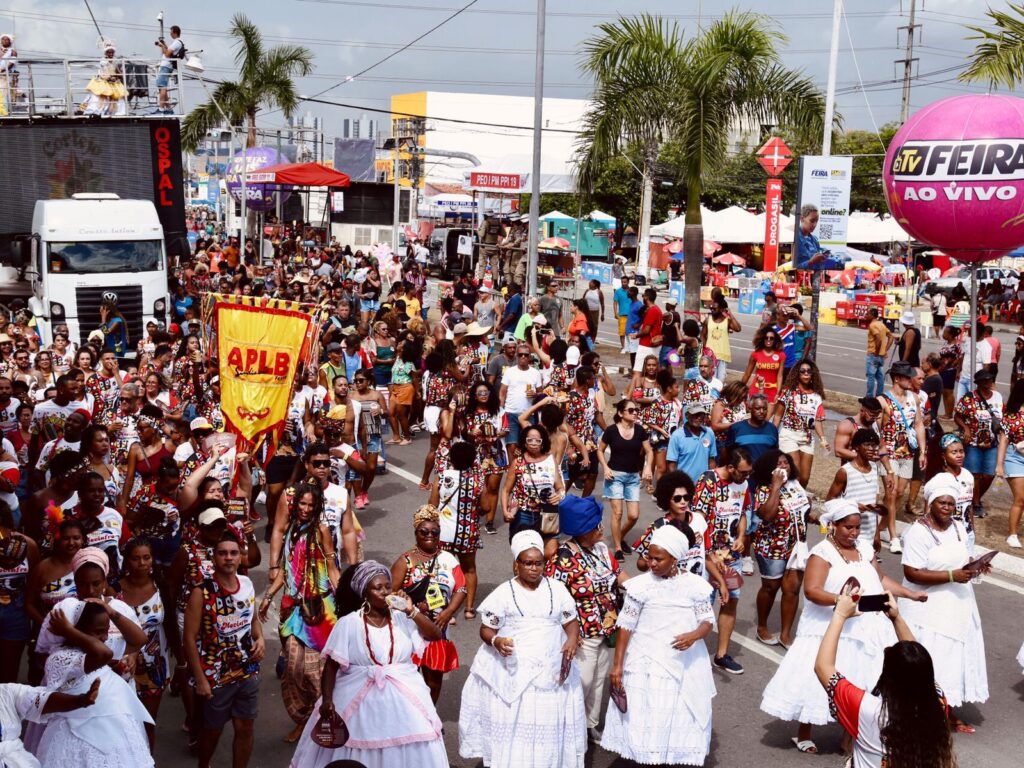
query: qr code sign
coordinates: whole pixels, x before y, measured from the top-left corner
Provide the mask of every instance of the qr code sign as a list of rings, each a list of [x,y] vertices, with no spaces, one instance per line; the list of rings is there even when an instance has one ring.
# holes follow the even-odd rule
[[[833,224],[829,223],[819,223],[818,232],[818,239],[821,240],[828,241],[832,239],[833,235]]]

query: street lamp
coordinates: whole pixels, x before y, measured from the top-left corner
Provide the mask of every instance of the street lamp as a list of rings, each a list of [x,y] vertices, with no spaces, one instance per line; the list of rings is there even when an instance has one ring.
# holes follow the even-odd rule
[[[216,108],[224,120],[231,135],[232,146],[236,135],[234,127],[219,103],[214,97],[202,76],[205,69],[198,55],[192,52],[184,63],[184,68],[195,75],[210,101]],[[248,170],[245,142],[239,140],[242,169],[241,176],[241,202],[240,251],[244,259],[247,229],[247,187],[246,178]]]

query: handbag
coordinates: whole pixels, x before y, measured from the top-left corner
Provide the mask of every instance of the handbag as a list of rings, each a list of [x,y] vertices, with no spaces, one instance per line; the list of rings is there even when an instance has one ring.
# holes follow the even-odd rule
[[[329,714],[320,718],[317,722],[310,735],[312,740],[319,746],[326,749],[340,748],[346,744],[349,738],[349,733],[346,723],[333,709]]]
[[[625,689],[620,687],[612,686],[610,688],[610,696],[615,705],[621,713],[626,713],[628,704]]]
[[[545,501],[535,481],[531,477],[530,482],[533,487],[534,494],[539,501],[540,521],[540,533],[546,535],[558,535],[560,528],[560,523],[559,508],[558,504]],[[553,491],[549,492],[548,499]]]
[[[744,583],[742,575],[729,565],[722,565],[720,570],[725,583],[726,588],[731,592],[741,589]]]

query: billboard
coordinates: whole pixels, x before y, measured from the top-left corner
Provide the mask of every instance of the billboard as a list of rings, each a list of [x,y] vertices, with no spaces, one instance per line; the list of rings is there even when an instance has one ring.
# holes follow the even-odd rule
[[[817,208],[819,216],[817,225],[811,234],[816,238],[822,250],[829,251],[832,257],[811,267],[803,266],[809,256],[806,246],[801,254],[801,231],[798,220],[794,234],[794,263],[797,268],[834,269],[841,268],[841,262],[846,250],[850,209],[850,198],[852,178],[852,157],[814,156],[802,156],[800,162],[797,217],[802,207],[809,204]]]
[[[8,118],[0,122],[0,175],[17,185],[17,194],[9,194],[0,208],[0,236],[30,233],[35,200],[67,198],[76,193],[114,193],[123,198],[152,200],[156,206],[170,250],[175,253],[187,252],[184,219],[185,208],[179,123],[174,119],[39,120]]]

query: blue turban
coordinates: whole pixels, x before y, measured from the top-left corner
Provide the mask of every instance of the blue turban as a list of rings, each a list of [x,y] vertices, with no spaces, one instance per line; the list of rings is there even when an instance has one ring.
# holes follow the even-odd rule
[[[602,504],[592,497],[581,497],[573,495],[568,495],[559,503],[559,513],[560,533],[564,535],[575,536],[586,534],[596,529],[601,523],[603,515]]]

